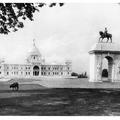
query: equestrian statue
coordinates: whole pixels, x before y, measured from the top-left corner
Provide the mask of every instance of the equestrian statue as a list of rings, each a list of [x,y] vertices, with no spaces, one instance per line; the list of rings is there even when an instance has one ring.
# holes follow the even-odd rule
[[[99,31],[100,36],[99,41],[99,42],[103,42],[103,39],[106,38],[107,38],[107,43],[110,39],[111,44],[112,42],[112,34],[108,33],[108,31],[106,27],[104,33],[103,31]]]

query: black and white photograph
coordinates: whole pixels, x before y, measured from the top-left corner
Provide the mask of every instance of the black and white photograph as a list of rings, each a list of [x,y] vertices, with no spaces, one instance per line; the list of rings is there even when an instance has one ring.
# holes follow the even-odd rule
[[[111,2],[90,3],[86,2],[74,2],[58,1],[50,2],[44,1],[30,2],[19,2],[13,1],[9,2],[1,1],[0,4],[0,116],[120,116],[120,2],[111,3]]]

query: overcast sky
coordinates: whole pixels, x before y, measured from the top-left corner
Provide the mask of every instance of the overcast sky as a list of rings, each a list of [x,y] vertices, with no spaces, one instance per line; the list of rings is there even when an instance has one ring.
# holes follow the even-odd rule
[[[120,43],[120,5],[117,4],[107,3],[102,4],[102,3],[97,4],[93,3],[67,3],[62,7],[55,7],[51,8],[47,7],[42,8],[38,14],[37,12],[34,16],[34,22],[26,21],[25,22],[25,27],[17,32],[11,33],[8,35],[0,35],[0,58],[5,58],[5,61],[9,63],[23,63],[25,60],[27,56],[29,51],[32,49],[33,39],[36,39],[36,44],[40,51],[42,55],[48,63],[56,61],[61,62],[62,62],[67,59],[68,59],[72,60],[73,70],[73,71],[78,72],[90,71],[89,70],[89,55],[88,53],[93,44],[94,44],[98,41],[99,35],[100,34],[98,34],[100,30],[104,30],[105,27],[108,27],[108,32],[113,34],[113,42]]]

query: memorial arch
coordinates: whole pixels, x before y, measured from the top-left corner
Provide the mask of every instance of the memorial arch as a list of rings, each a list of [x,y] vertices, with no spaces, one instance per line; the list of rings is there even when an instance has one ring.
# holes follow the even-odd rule
[[[113,43],[107,43],[101,42],[103,43],[96,43],[89,52],[90,56],[90,77],[89,81],[92,82],[105,82],[103,81],[112,82],[117,82],[119,81],[120,83],[120,63],[118,66],[118,64],[120,61],[120,45]],[[104,65],[105,64],[107,65]]]

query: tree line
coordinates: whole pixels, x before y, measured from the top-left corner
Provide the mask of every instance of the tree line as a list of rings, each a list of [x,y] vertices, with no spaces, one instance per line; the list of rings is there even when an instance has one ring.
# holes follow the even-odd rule
[[[88,78],[87,72],[82,73],[80,74],[73,72],[72,71],[71,76],[74,76],[80,78]]]

